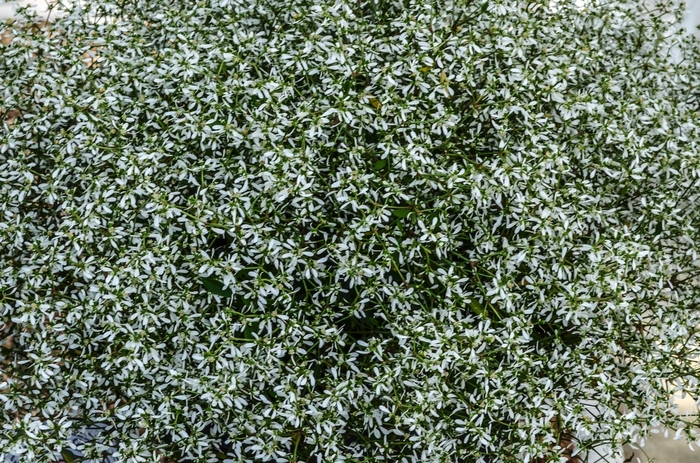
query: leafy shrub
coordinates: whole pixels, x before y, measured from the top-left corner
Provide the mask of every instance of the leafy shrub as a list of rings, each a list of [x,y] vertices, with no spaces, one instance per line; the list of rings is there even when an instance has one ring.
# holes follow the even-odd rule
[[[646,14],[636,1],[601,1],[586,8],[543,1],[308,0],[99,1],[67,9],[45,28],[11,27],[12,41],[0,51],[3,111],[15,111],[0,139],[0,294],[3,331],[0,453],[14,452],[27,462],[49,461],[67,446],[68,437],[100,425],[100,437],[80,447],[92,459],[111,452],[118,461],[461,462],[559,461],[571,439],[581,453],[603,443],[637,442],[655,426],[680,428],[691,438],[690,421],[672,412],[668,391],[695,391],[699,290],[691,283],[698,254],[698,48],[689,38],[664,38],[663,5]],[[670,63],[668,41],[673,40],[681,62]]]

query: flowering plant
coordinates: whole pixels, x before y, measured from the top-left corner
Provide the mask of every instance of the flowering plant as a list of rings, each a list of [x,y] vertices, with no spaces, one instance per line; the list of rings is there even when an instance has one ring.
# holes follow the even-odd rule
[[[0,313],[3,330],[0,451],[34,463],[79,454],[128,462],[365,462],[510,462],[555,461],[611,443],[639,442],[655,426],[677,429],[693,440],[692,420],[673,413],[668,394],[696,391],[700,294],[692,283],[698,257],[700,153],[697,44],[682,36],[664,37],[667,4],[645,13],[636,1],[595,1],[583,8],[571,2],[480,0],[429,1],[423,0],[217,0],[183,1],[102,0],[58,7],[47,28],[26,28],[30,12],[10,26],[11,39],[0,51],[3,111],[7,117],[0,136]],[[99,436],[79,445],[68,438],[98,425]],[[668,42],[682,59],[670,63]]]

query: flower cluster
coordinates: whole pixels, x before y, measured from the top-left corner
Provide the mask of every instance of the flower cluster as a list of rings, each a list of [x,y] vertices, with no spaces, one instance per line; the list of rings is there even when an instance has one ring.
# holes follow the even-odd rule
[[[602,443],[640,442],[654,426],[682,429],[692,440],[692,422],[669,407],[669,392],[696,391],[700,289],[692,283],[700,249],[700,182],[699,49],[688,37],[664,37],[666,6],[645,14],[637,1],[600,0],[579,8],[574,2],[487,0],[169,0],[101,0],[67,7],[44,29],[10,24],[11,40],[0,48],[0,107],[8,119],[0,131],[0,424],[0,454],[16,454],[22,462],[47,462],[69,452],[126,462],[526,462],[566,460],[571,440],[582,455]],[[98,426],[99,436],[78,445],[69,438]],[[669,39],[680,59],[669,61]]]

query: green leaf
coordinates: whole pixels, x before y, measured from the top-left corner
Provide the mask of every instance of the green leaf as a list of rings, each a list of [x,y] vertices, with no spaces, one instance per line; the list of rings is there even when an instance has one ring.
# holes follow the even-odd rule
[[[213,294],[221,296],[228,297],[232,296],[232,292],[229,288],[224,290],[223,284],[217,280],[210,278],[206,278],[202,277],[201,280],[206,290]]]
[[[75,463],[75,457],[69,450],[65,449],[61,451],[61,455],[65,461],[67,463]]]
[[[409,214],[411,212],[410,209],[406,208],[402,208],[398,209],[395,209],[392,211],[394,215],[400,218],[406,218]]]
[[[474,311],[479,315],[483,317],[488,318],[488,313],[486,309],[475,299],[472,299],[470,303],[471,306]]]
[[[387,163],[387,159],[383,159],[376,162],[373,167],[374,170],[379,170],[385,167]]]
[[[246,324],[245,328],[244,329],[244,338],[248,340],[252,340],[256,339],[253,337],[253,330],[250,324]]]

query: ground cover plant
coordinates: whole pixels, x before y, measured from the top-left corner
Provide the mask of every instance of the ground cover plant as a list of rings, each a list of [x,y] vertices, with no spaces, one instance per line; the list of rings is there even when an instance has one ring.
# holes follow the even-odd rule
[[[32,463],[77,455],[128,462],[522,462],[567,460],[571,455],[643,439],[654,425],[676,429],[692,440],[692,418],[677,416],[669,405],[669,390],[695,392],[699,289],[691,284],[699,251],[698,48],[689,38],[667,38],[669,5],[646,10],[636,1],[602,1],[581,5],[540,1],[312,0],[98,1],[77,7],[59,5],[49,26],[34,29],[21,20],[8,26],[12,38],[0,50],[0,104],[7,119],[0,133],[0,315],[2,321],[0,451]],[[100,436],[76,449],[67,439],[97,425]],[[669,61],[671,42],[679,60]]]

